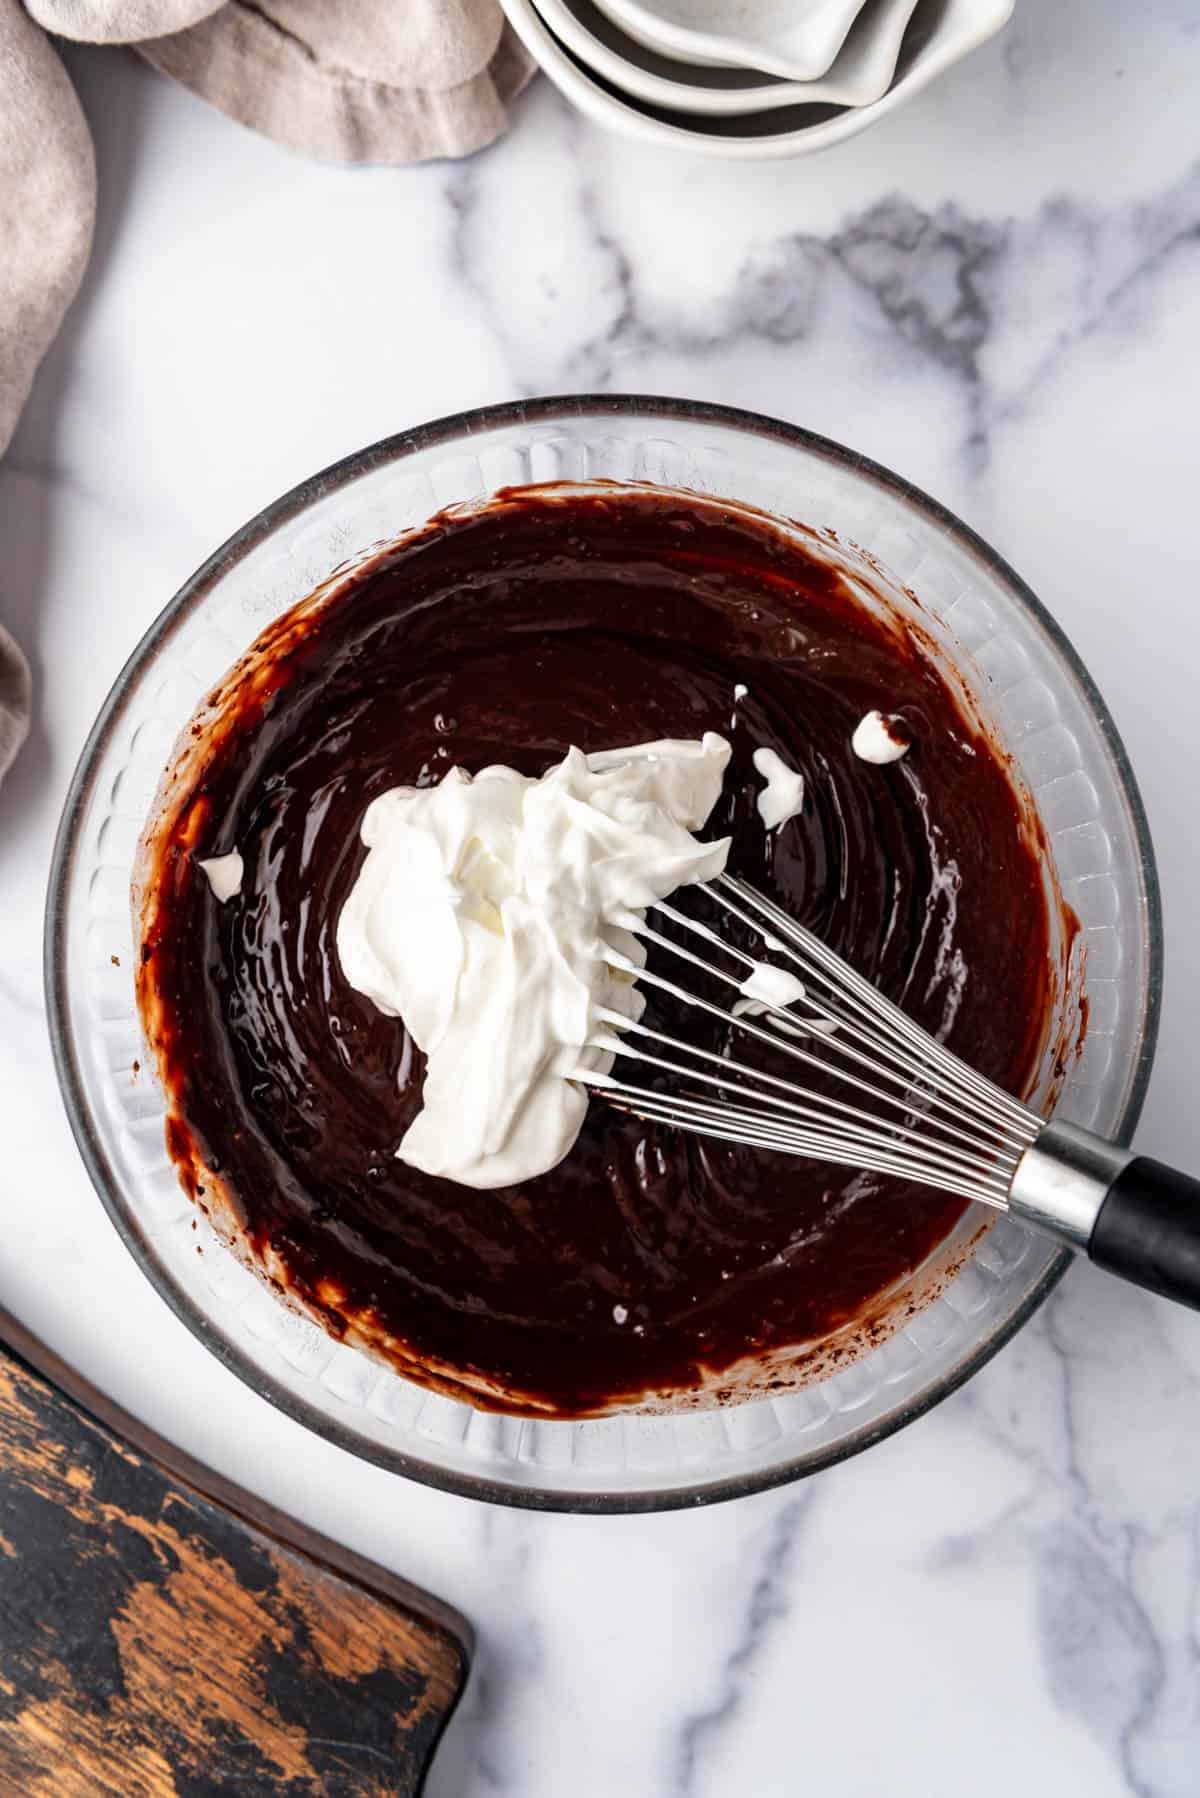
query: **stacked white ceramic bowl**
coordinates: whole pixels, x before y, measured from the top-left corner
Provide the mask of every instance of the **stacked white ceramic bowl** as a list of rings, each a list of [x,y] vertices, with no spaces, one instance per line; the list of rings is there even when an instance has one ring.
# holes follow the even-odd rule
[[[853,135],[916,94],[945,69],[998,32],[1010,17],[1015,0],[500,0],[515,31],[555,85],[591,118],[627,135],[725,158],[754,160],[803,155]]]

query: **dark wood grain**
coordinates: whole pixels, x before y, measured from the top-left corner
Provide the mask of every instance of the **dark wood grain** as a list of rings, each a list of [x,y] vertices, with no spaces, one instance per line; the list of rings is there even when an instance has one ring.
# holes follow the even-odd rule
[[[49,1358],[13,1321],[0,1314],[0,1333],[75,1391],[88,1411],[21,1357],[0,1352],[0,1793],[33,1798],[149,1798],[268,1793],[294,1797],[415,1794],[466,1676],[469,1631],[452,1612],[387,1573],[292,1524],[153,1438]]]

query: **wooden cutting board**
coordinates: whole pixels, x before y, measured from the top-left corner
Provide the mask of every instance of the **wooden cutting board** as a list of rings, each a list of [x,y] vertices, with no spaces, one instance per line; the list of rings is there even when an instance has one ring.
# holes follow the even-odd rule
[[[53,1358],[1,1312],[0,1393],[0,1794],[30,1798],[209,1798],[218,1794],[304,1798],[416,1794],[465,1681],[471,1640],[467,1624],[438,1601],[265,1507],[146,1432]]]

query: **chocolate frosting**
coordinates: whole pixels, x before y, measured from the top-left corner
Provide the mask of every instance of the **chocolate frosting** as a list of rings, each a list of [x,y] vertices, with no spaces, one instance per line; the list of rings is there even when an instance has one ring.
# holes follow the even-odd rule
[[[336,919],[364,858],[358,830],[366,804],[383,790],[497,762],[538,774],[567,752],[719,730],[734,746],[723,797],[704,834],[732,836],[729,869],[761,887],[982,1072],[1015,1093],[1028,1089],[1045,1035],[1050,983],[1049,926],[1036,840],[1000,752],[965,714],[916,628],[867,606],[818,543],[723,505],[631,491],[527,489],[504,493],[479,512],[441,517],[268,630],[197,721],[150,843],[143,915],[141,1004],[169,1099],[168,1142],[185,1184],[256,1267],[333,1332],[368,1344],[407,1374],[504,1408],[579,1415],[701,1386],[743,1358],[805,1345],[849,1323],[926,1258],[961,1217],[960,1200],[889,1180],[674,1134],[594,1101],[576,1148],[551,1174],[512,1189],[475,1191],[410,1170],[393,1152],[420,1103],[422,1060],[403,1027],[347,985],[335,952]],[[758,816],[752,752],[767,745],[806,777],[802,813],[769,835]],[[882,767],[859,762],[849,746],[856,723],[874,707],[897,717],[914,745],[902,762]],[[246,863],[241,895],[219,905],[196,862],[237,848]],[[694,1038],[724,1048],[722,1028],[688,1022]]]

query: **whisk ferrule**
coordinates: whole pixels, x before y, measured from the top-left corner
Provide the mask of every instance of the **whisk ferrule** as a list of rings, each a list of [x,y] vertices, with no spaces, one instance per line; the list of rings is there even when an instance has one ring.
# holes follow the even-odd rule
[[[1134,1158],[1131,1151],[1110,1144],[1083,1129],[1062,1121],[1045,1124],[1015,1168],[1009,1190],[1008,1206],[1014,1216],[1073,1249],[1086,1251],[1091,1243],[1096,1221],[1113,1184]]]

